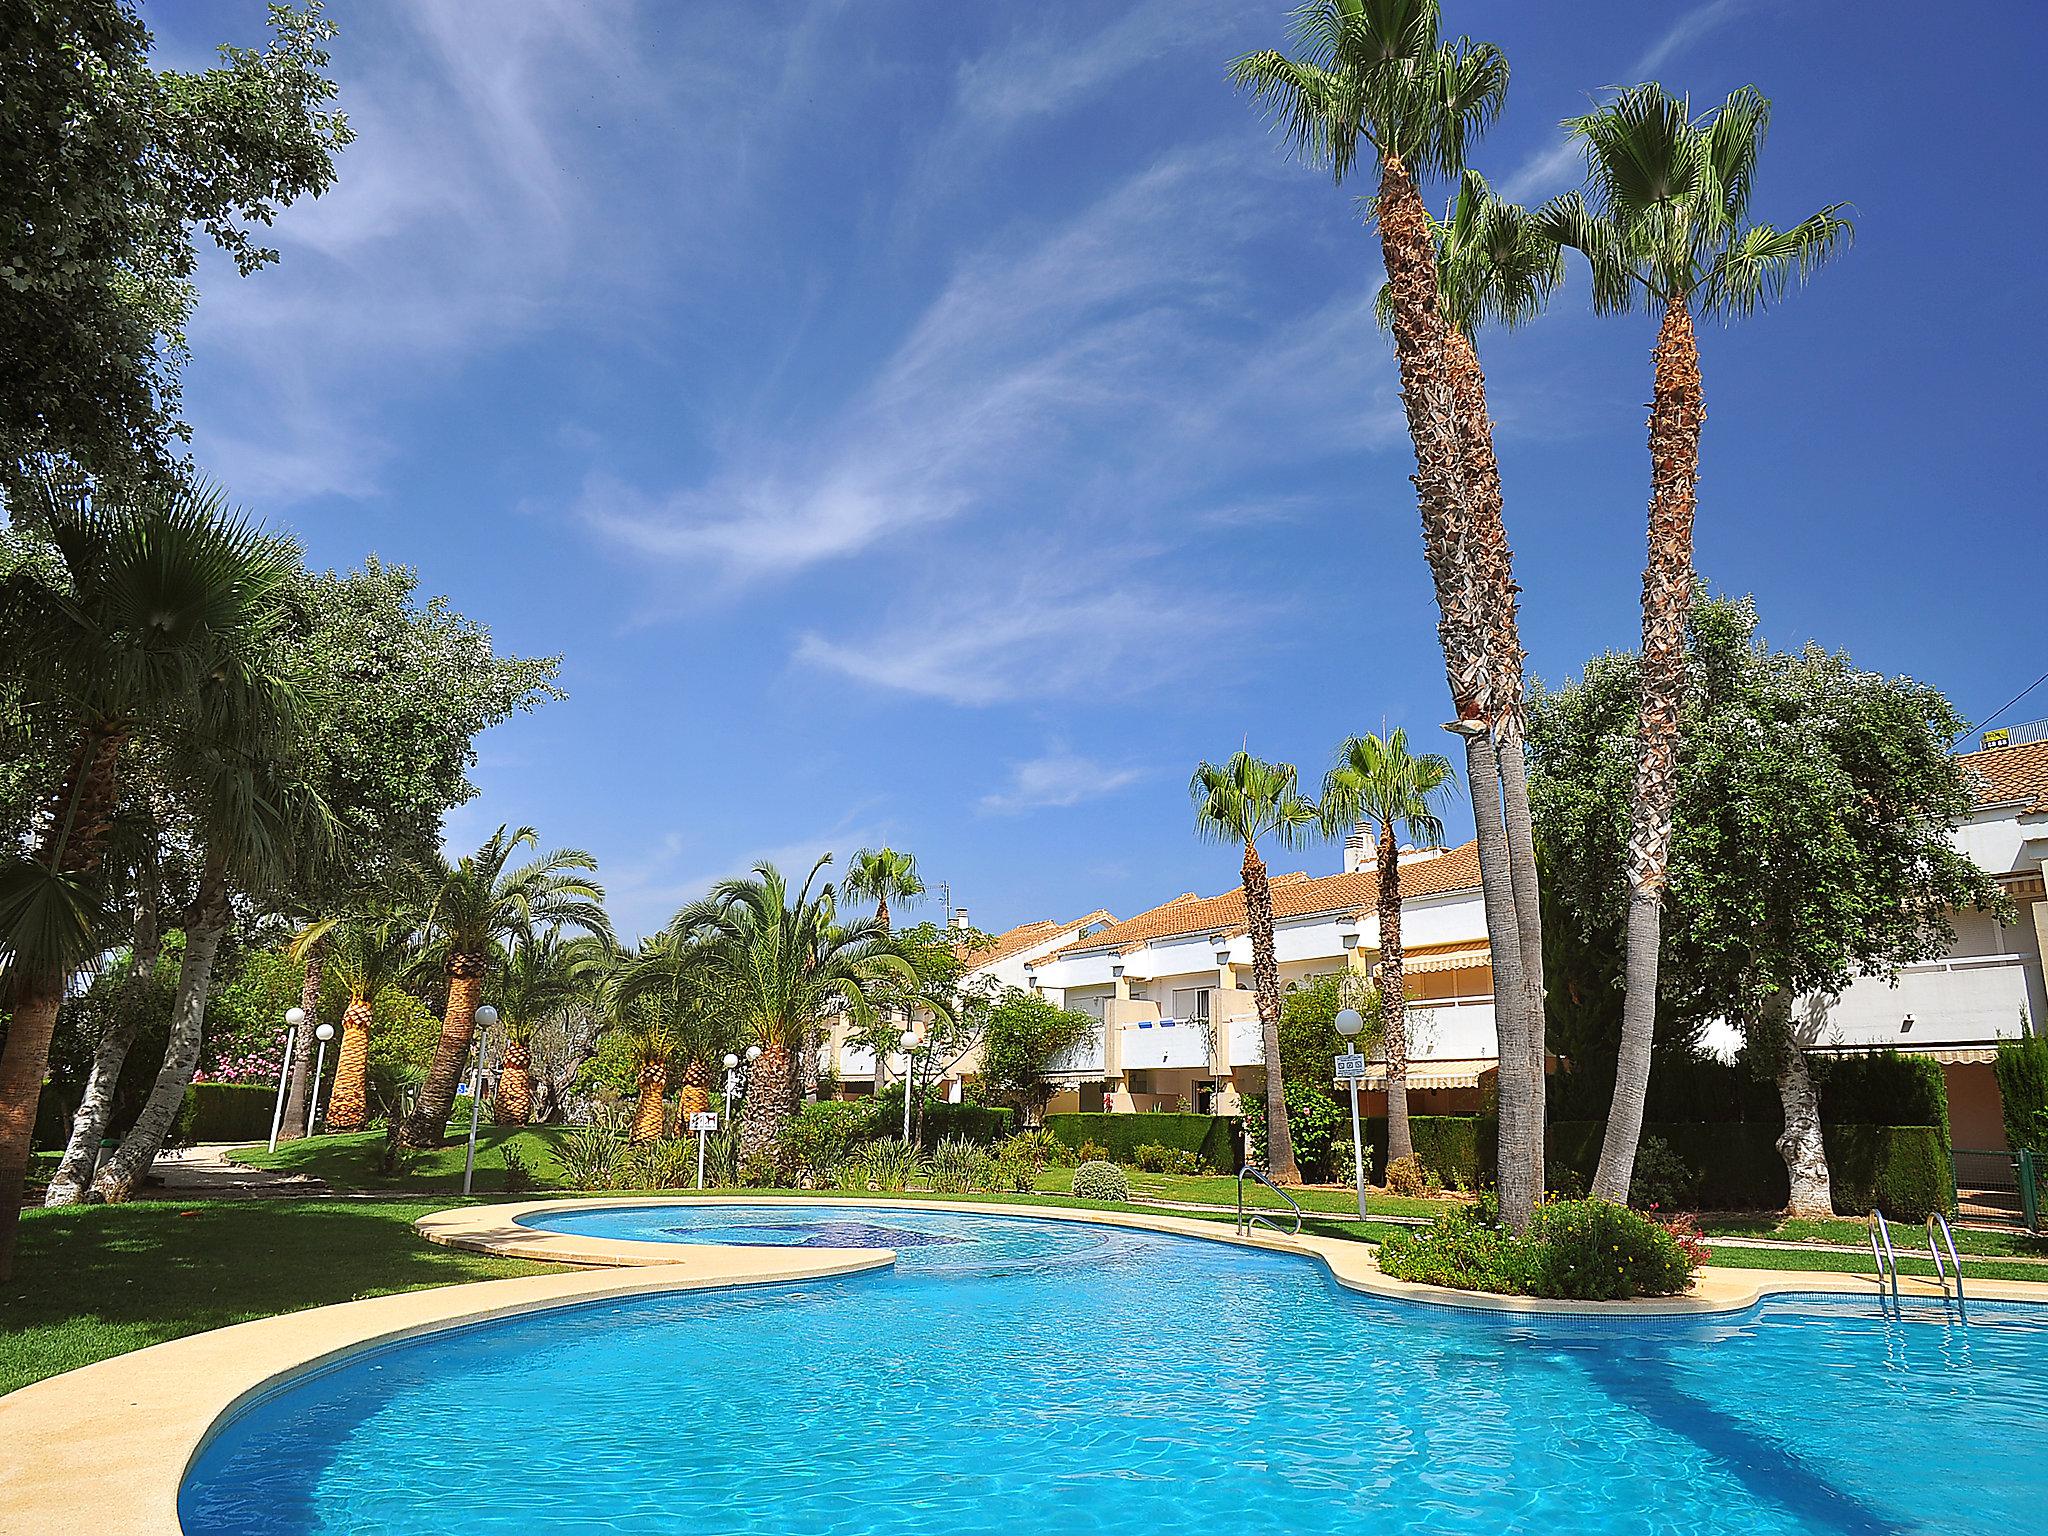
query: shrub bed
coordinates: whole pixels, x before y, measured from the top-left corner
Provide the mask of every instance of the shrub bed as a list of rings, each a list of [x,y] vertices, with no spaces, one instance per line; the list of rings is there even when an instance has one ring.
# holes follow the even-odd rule
[[[1076,1198],[1120,1203],[1129,1201],[1130,1193],[1127,1176],[1118,1164],[1105,1161],[1084,1162],[1075,1169],[1072,1182],[1072,1193]]]
[[[1555,1202],[1539,1208],[1527,1238],[1487,1225],[1467,1211],[1441,1216],[1429,1229],[1391,1234],[1379,1248],[1381,1271],[1397,1278],[1463,1290],[1581,1300],[1613,1300],[1681,1294],[1705,1256],[1704,1247],[1633,1211],[1599,1200]]]
[[[1235,1126],[1231,1118],[1187,1113],[1054,1113],[1046,1117],[1046,1128],[1070,1148],[1092,1143],[1104,1150],[1106,1161],[1135,1164],[1138,1146],[1144,1145],[1194,1153],[1200,1160],[1200,1166],[1213,1172],[1237,1172]]]

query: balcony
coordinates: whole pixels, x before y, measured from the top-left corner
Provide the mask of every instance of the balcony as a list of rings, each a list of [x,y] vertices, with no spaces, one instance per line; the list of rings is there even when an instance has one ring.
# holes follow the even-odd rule
[[[1880,977],[1856,981],[1832,1006],[1819,1043],[1857,1047],[1890,1046],[1906,1051],[1977,1045],[1987,1049],[1996,1041],[2021,1035],[2021,1013],[2029,1004],[2028,958],[2017,954],[1957,957],[1902,967],[1896,988]]]
[[[1209,1069],[1211,1055],[1209,1030],[1203,1023],[1193,1020],[1175,1020],[1139,1017],[1119,1025],[1120,1066],[1124,1072],[1168,1068]]]
[[[1087,1039],[1073,1050],[1056,1057],[1048,1069],[1048,1077],[1080,1081],[1090,1081],[1102,1078],[1105,1074],[1105,1030],[1102,1023],[1096,1022]]]

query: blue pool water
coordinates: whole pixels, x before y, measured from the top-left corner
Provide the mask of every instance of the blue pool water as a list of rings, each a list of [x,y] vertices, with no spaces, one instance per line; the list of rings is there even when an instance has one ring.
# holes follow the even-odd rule
[[[780,1204],[742,1209],[562,1212],[544,1219],[550,1228],[685,1241],[806,1242],[834,1222],[841,1237],[898,1249],[896,1268],[812,1283],[613,1300],[467,1328],[373,1351],[281,1389],[227,1426],[189,1472],[180,1513],[190,1536],[423,1536],[427,1533],[760,1533],[769,1536],[1088,1536],[1092,1533],[1659,1533],[2010,1533],[2048,1526],[2048,1311],[1972,1303],[1966,1327],[1935,1303],[1908,1303],[1903,1321],[1864,1303],[1790,1296],[1723,1320],[1512,1318],[1377,1300],[1341,1290],[1313,1261],[1165,1235],[1026,1219]]]

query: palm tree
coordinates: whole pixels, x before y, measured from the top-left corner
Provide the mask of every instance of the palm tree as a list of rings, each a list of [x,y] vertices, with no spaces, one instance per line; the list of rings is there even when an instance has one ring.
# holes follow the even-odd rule
[[[915,855],[884,847],[879,849],[862,848],[851,858],[845,878],[839,885],[840,895],[851,900],[872,900],[876,906],[876,918],[885,931],[891,928],[891,901],[904,908],[913,905],[926,894],[926,886],[919,875]]]
[[[613,952],[609,940],[590,932],[566,937],[557,929],[546,929],[513,944],[495,988],[502,1021],[503,1051],[493,1110],[494,1122],[503,1125],[525,1125],[533,1108],[532,1043],[536,1029],[566,1006],[590,994],[602,979]]]
[[[606,984],[613,1009],[622,1016],[644,1008],[663,1021],[674,1044],[673,1055],[684,1063],[678,1105],[684,1116],[709,1111],[712,1063],[732,1044],[728,1012],[719,1006],[713,989],[717,974],[704,944],[672,927],[643,941],[635,951],[618,959]]]
[[[1397,728],[1385,737],[1370,734],[1348,737],[1338,750],[1336,763],[1325,777],[1319,806],[1324,833],[1338,837],[1361,822],[1372,829],[1377,845],[1376,886],[1379,950],[1378,995],[1387,1068],[1389,1160],[1413,1154],[1407,1102],[1407,1058],[1398,835],[1405,833],[1418,848],[1442,847],[1444,827],[1432,808],[1432,799],[1455,784],[1450,761],[1438,754],[1410,755],[1404,730]]]
[[[1505,101],[1506,59],[1492,44],[1441,40],[1437,0],[1308,0],[1293,14],[1299,57],[1262,49],[1233,62],[1233,79],[1268,107],[1296,151],[1327,166],[1340,184],[1366,148],[1376,156],[1381,179],[1371,205],[1387,274],[1388,310],[1417,472],[1415,477],[1426,551],[1440,612],[1439,635],[1471,792],[1494,972],[1500,1057],[1499,1183],[1502,1218],[1515,1230],[1526,1228],[1540,1181],[1540,1125],[1534,1122],[1531,1033],[1540,1032],[1525,982],[1516,876],[1503,813],[1493,636],[1513,583],[1504,583],[1506,540],[1494,545],[1481,525],[1437,280],[1437,253],[1416,178],[1461,171],[1468,141],[1489,126]]]
[[[769,1154],[796,1106],[795,1057],[823,1021],[842,1011],[861,1023],[874,1016],[872,996],[889,979],[914,986],[916,972],[878,917],[841,922],[832,884],[818,881],[831,856],[824,856],[795,890],[771,863],[756,865],[752,876],[720,882],[706,898],[678,913],[669,930],[677,942],[693,946],[701,956],[708,984],[718,990],[742,1030],[762,1051],[750,1072],[741,1124],[741,1156]]]
[[[217,490],[159,484],[102,499],[47,472],[10,478],[6,498],[18,529],[31,531],[55,553],[54,562],[19,557],[0,576],[0,640],[24,686],[24,707],[68,746],[66,772],[46,807],[29,852],[0,863],[0,970],[12,1019],[0,1056],[0,1280],[11,1274],[26,1165],[57,1012],[72,972],[100,945],[104,898],[102,870],[127,748],[139,733],[171,721],[201,737],[220,722],[213,695],[221,682],[261,672],[278,619],[278,601],[296,567],[295,551],[227,512]]]
[[[610,926],[602,906],[604,889],[588,875],[597,865],[591,854],[570,848],[548,852],[517,868],[507,867],[519,848],[537,846],[537,833],[529,826],[511,833],[502,825],[478,851],[451,865],[443,859],[427,921],[431,958],[437,960],[448,987],[440,1035],[419,1100],[402,1133],[406,1145],[423,1148],[440,1144],[474,1034],[475,1013],[490,964],[507,943],[523,940],[549,928],[571,927],[609,938]]]
[[[369,1122],[369,1064],[375,1004],[381,995],[401,982],[416,966],[419,952],[418,931],[412,919],[389,912],[318,921],[302,931],[287,951],[294,961],[316,956],[326,979],[342,990],[345,998],[336,1066],[324,1121],[326,1131],[337,1133],[360,1131]]]
[[[1487,644],[1494,699],[1493,733],[1529,1023],[1529,1124],[1539,1169],[1544,1155],[1547,1025],[1540,890],[1527,779],[1524,655],[1519,643],[1516,592],[1503,518],[1501,481],[1476,339],[1485,323],[1512,330],[1539,314],[1564,276],[1561,246],[1528,210],[1498,198],[1478,172],[1466,169],[1445,220],[1431,225],[1437,249],[1438,302],[1446,323],[1445,355],[1457,401],[1465,470],[1473,494],[1473,548],[1488,617]],[[1377,306],[1383,325],[1391,321],[1391,292],[1383,286]]]
[[[1698,461],[1704,402],[1693,310],[1731,320],[1761,309],[1847,244],[1854,228],[1834,203],[1785,230],[1749,221],[1749,206],[1771,103],[1751,86],[1737,89],[1720,105],[1695,118],[1689,102],[1652,83],[1624,89],[1610,102],[1564,124],[1586,153],[1590,199],[1570,192],[1545,205],[1541,223],[1554,238],[1587,256],[1597,313],[1660,312],[1649,429],[1652,476],[1644,586],[1636,778],[1626,868],[1629,889],[1622,1033],[1614,1094],[1593,1189],[1603,1199],[1626,1200],[1641,1130],[1654,1032],[1661,921],[1676,797],[1681,702],[1686,681],[1684,631],[1697,581],[1692,559]]]
[[[1202,761],[1191,778],[1190,791],[1195,807],[1197,835],[1221,842],[1242,845],[1241,879],[1247,921],[1253,943],[1255,1000],[1260,1023],[1264,1064],[1268,1171],[1277,1183],[1297,1184],[1301,1181],[1293,1152],[1285,1099],[1279,1040],[1281,1001],[1270,886],[1257,843],[1268,836],[1284,848],[1296,845],[1317,826],[1317,807],[1298,791],[1296,769],[1289,763],[1267,763],[1239,750],[1220,766]]]
[[[630,1135],[635,1143],[650,1143],[661,1139],[664,1128],[666,1088],[671,1066],[680,1045],[674,1031],[658,1011],[644,1002],[622,1014],[612,1030],[626,1043],[638,1088]]]

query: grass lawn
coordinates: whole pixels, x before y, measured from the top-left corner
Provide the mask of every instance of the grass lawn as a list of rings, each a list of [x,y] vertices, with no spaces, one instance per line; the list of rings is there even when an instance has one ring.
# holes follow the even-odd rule
[[[248,1319],[351,1299],[471,1281],[552,1272],[560,1267],[466,1253],[429,1244],[410,1229],[414,1218],[450,1203],[256,1200],[87,1206],[24,1212],[15,1276],[0,1286],[0,1392],[120,1353]]]
[[[1237,1179],[1228,1175],[1170,1175],[1125,1170],[1134,1195],[1153,1200],[1235,1207],[1237,1199]],[[1455,1199],[1412,1199],[1368,1191],[1368,1213],[1396,1216],[1432,1217],[1463,1204]],[[1350,1188],[1299,1187],[1290,1191],[1306,1213],[1354,1214],[1357,1210],[1356,1193]],[[1047,1169],[1036,1185],[1041,1192],[1064,1194],[1070,1192],[1073,1169]],[[1265,1187],[1246,1181],[1246,1206],[1284,1209],[1284,1203]]]
[[[1718,1217],[1702,1222],[1702,1230],[1710,1239],[1716,1235],[1868,1247],[1866,1221],[1859,1218],[1838,1218],[1831,1220],[1783,1220],[1769,1213],[1752,1216]],[[1976,1256],[2048,1258],[2048,1238],[2018,1230],[1988,1231],[1957,1227],[1952,1233],[1959,1253]],[[1909,1249],[1920,1252],[1925,1246],[1925,1229],[1908,1223],[1892,1223],[1893,1244],[1902,1255]]]
[[[236,1163],[317,1177],[339,1192],[382,1192],[459,1193],[466,1159],[466,1127],[464,1138],[414,1154],[404,1171],[385,1175],[380,1166],[384,1143],[383,1131],[317,1137],[281,1143],[273,1154],[262,1144],[237,1149],[230,1155]],[[478,1194],[507,1192],[504,1152],[511,1147],[533,1173],[535,1189],[561,1188],[565,1176],[555,1154],[568,1127],[502,1127],[486,1125],[479,1129],[475,1189]]]

